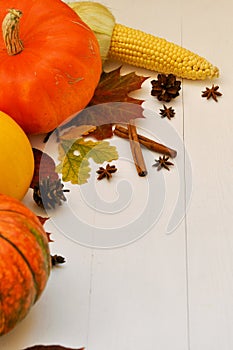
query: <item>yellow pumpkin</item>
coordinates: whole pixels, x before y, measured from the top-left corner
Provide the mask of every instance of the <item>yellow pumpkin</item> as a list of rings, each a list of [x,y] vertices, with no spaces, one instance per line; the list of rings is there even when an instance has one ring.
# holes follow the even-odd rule
[[[31,182],[34,170],[34,158],[31,145],[28,138],[22,129],[11,117],[4,113],[0,112],[0,185],[0,193],[8,195],[21,200],[27,192]]]

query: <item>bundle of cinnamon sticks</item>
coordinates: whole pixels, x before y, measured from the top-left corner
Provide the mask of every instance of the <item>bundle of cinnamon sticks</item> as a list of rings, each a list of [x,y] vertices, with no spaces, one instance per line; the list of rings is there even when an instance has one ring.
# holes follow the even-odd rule
[[[164,154],[172,158],[175,158],[177,154],[176,150],[170,148],[166,146],[137,133],[137,129],[133,120],[131,120],[126,128],[120,125],[116,125],[114,130],[114,134],[125,139],[129,139],[130,143],[130,146],[133,158],[138,175],[142,177],[147,175],[147,171],[144,159],[141,148],[141,145],[152,151]]]

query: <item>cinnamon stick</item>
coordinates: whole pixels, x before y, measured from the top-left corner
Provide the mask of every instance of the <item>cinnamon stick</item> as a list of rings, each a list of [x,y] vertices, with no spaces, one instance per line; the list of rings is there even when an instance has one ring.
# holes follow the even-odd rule
[[[137,134],[139,143],[140,143],[144,146],[152,151],[164,154],[165,155],[172,157],[170,158],[175,158],[177,154],[177,151],[157,142],[139,134]],[[114,134],[120,137],[127,139],[129,139],[129,137],[128,130],[125,128],[119,125],[116,125],[114,130]]]
[[[138,175],[142,177],[147,175],[147,172],[143,156],[142,152],[138,138],[136,126],[134,125],[133,121],[130,121],[129,125],[128,123],[128,137],[130,141],[130,144],[131,150]]]

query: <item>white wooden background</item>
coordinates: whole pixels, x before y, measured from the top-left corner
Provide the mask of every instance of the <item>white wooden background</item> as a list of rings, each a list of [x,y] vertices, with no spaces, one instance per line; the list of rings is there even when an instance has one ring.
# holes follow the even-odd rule
[[[58,344],[75,348],[84,347],[89,350],[233,350],[233,234],[232,227],[233,205],[233,119],[232,108],[233,78],[232,0],[213,1],[209,0],[145,0],[103,0],[104,4],[112,10],[118,22],[165,38],[204,56],[220,68],[221,77],[213,81],[182,81],[182,93],[172,104],[177,113],[170,123],[183,140],[191,161],[193,181],[192,197],[186,217],[171,235],[165,234],[168,220],[173,208],[178,184],[173,171],[163,173],[166,181],[166,202],[161,216],[156,224],[145,236],[133,243],[120,248],[103,250],[87,248],[69,240],[49,225],[45,227],[53,231],[51,250],[67,257],[67,263],[61,267],[53,270],[45,292],[26,318],[11,332],[0,339],[0,350],[19,350],[35,344]],[[223,95],[218,103],[201,98],[201,91],[213,84],[218,84]],[[147,98],[146,107],[157,110],[162,104],[150,96],[149,78],[138,95]],[[136,71],[152,78],[157,74],[139,69]],[[135,71],[135,67],[126,66],[123,71]]]

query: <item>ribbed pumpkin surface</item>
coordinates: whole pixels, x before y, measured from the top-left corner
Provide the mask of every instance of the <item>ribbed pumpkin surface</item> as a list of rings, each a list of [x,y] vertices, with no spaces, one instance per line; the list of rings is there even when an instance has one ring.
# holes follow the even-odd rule
[[[0,23],[2,24],[8,9],[16,9],[22,12],[19,27],[19,38],[23,45],[23,51],[12,55],[8,54],[2,35],[0,35],[0,81],[3,86],[0,91],[0,110],[11,116],[22,128],[27,133],[45,133],[54,129],[73,114],[85,108],[91,99],[99,80],[102,69],[102,64],[97,40],[94,34],[90,29],[68,5],[59,0],[36,0],[32,1],[24,0],[6,0],[0,2]],[[10,32],[7,36],[10,42],[8,47],[14,47],[11,39],[14,35]],[[12,28],[16,28],[15,23]]]
[[[0,335],[7,333],[20,321],[26,316],[32,306],[40,296],[46,285],[49,276],[51,265],[51,259],[49,249],[47,236],[39,220],[30,210],[17,200],[7,196],[0,194]]]

